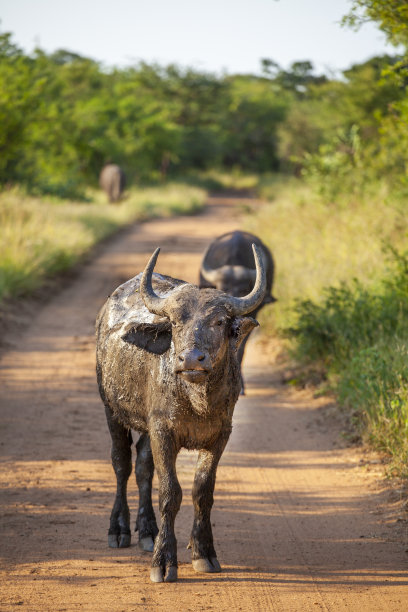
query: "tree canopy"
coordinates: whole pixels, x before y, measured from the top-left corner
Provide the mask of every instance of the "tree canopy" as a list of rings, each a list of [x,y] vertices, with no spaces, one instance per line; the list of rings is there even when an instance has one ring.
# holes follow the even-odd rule
[[[374,21],[386,35],[390,43],[397,44],[401,44],[408,47],[408,4],[403,0],[352,0],[352,6],[350,12],[343,19],[343,23],[352,27],[358,28],[367,21]]]
[[[11,33],[2,33],[0,40],[0,186],[19,182],[32,192],[55,193],[62,196],[80,192],[87,185],[96,184],[101,167],[109,161],[121,164],[131,182],[149,179],[170,173],[182,173],[194,168],[237,168],[257,172],[282,171],[300,173],[313,167],[322,169],[322,159],[331,164],[334,158],[355,162],[350,139],[358,140],[359,155],[365,168],[378,175],[384,170],[402,180],[406,169],[408,105],[406,101],[406,78],[401,57],[385,55],[353,66],[336,76],[317,74],[309,60],[295,61],[286,71],[270,58],[261,59],[261,75],[218,75],[173,65],[163,66],[141,62],[131,67],[106,69],[97,62],[64,49],[48,54],[39,49],[28,55],[13,43]],[[364,8],[373,19],[383,5],[385,15],[391,19],[386,3],[355,0],[353,8]],[[406,24],[403,3],[391,2],[400,12],[399,33]]]

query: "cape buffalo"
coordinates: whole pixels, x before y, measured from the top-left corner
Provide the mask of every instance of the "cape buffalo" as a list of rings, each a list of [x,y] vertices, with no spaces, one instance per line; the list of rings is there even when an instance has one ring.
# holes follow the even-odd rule
[[[110,203],[118,202],[126,184],[126,178],[122,169],[117,164],[107,164],[102,169],[99,180],[100,186],[105,192],[108,197]]]
[[[182,493],[176,474],[176,457],[181,447],[200,450],[193,487],[194,519],[190,542],[194,570],[201,572],[221,572],[214,547],[210,517],[217,466],[231,431],[232,415],[241,387],[237,352],[243,339],[258,324],[252,317],[244,316],[257,308],[264,298],[266,287],[265,271],[261,251],[254,245],[257,275],[253,289],[245,297],[235,298],[215,289],[201,289],[183,281],[152,273],[160,250],[155,251],[143,272],[117,288],[100,311],[96,324],[97,344],[97,377],[112,440],[112,462],[117,481],[117,492],[111,515],[107,542],[112,548],[130,546],[130,522],[126,491],[131,468],[131,428],[141,433],[136,446],[136,479],[139,491],[139,505],[136,523],[141,548],[153,551],[150,579],[154,582],[177,580],[177,546],[174,530],[174,522],[181,503]],[[154,467],[157,471],[159,484],[160,529],[158,529],[152,505],[151,492]]]
[[[259,238],[251,233],[238,230],[221,235],[211,243],[204,254],[200,269],[199,284],[200,288],[209,287],[216,288],[229,294],[238,297],[245,295],[251,290],[256,276],[255,261],[251,245],[256,244],[261,250],[266,276],[266,291],[264,299],[252,313],[254,317],[265,304],[277,301],[272,295],[272,290],[274,275],[274,261],[270,251]],[[238,358],[241,365],[248,335],[240,347]],[[242,393],[244,393],[244,382],[242,377]]]

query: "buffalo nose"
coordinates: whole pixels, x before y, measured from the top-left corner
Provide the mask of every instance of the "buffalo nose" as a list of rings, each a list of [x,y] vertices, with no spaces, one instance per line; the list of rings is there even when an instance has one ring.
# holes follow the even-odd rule
[[[194,348],[185,350],[180,353],[178,357],[179,365],[179,369],[186,370],[204,370],[208,369],[208,364],[209,360],[207,355],[202,351],[194,347]]]

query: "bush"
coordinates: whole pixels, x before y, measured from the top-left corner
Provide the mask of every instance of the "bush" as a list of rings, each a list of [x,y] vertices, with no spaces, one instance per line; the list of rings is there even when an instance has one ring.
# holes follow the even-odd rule
[[[341,404],[351,409],[358,417],[359,426],[379,450],[384,451],[392,457],[392,468],[397,474],[408,474],[408,253],[399,253],[391,249],[392,261],[388,272],[377,288],[367,288],[359,281],[336,288],[325,289],[322,302],[318,304],[308,300],[298,301],[296,308],[297,323],[286,332],[297,341],[293,350],[297,358],[304,363],[319,362],[324,365],[338,394]]]
[[[303,159],[303,165],[302,174],[306,179],[326,201],[331,202],[336,201],[340,195],[347,194],[360,195],[364,190],[366,179],[366,167],[363,163],[362,146],[358,125],[354,125],[348,130],[339,130],[335,138],[329,143],[320,146],[317,153],[306,153]]]
[[[372,346],[358,351],[343,371],[338,384],[339,399],[343,405],[356,411],[359,418],[358,427],[365,431],[365,435],[376,447],[391,457],[390,473],[408,476],[408,333],[404,332],[394,339],[382,340]]]

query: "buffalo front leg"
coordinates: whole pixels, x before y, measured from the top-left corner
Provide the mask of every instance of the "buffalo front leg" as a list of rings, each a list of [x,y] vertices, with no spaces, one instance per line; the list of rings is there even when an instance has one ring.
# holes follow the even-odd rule
[[[195,571],[209,573],[220,572],[221,570],[214,547],[212,530],[210,517],[213,504],[213,495],[215,484],[217,466],[225,446],[227,440],[220,440],[215,448],[211,450],[204,450],[200,451],[198,458],[192,493],[194,509],[194,521],[189,546],[192,550],[192,564]]]
[[[130,515],[127,500],[127,482],[132,470],[131,459],[131,449],[132,439],[131,432],[115,420],[109,407],[106,407],[106,416],[112,440],[111,454],[112,462],[117,481],[117,491],[110,519],[110,527],[108,533],[108,546],[114,548],[118,548],[129,547],[131,542],[130,519]]]
[[[176,445],[172,435],[165,428],[165,424],[162,429],[158,422],[153,433],[150,429],[151,445],[159,483],[159,507],[161,518],[159,531],[155,541],[150,576],[152,582],[172,582],[177,580],[177,543],[174,531],[175,518],[180,507],[182,498],[182,491],[176,475],[176,460],[179,449]]]
[[[158,529],[152,503],[152,482],[154,471],[154,463],[148,434],[142,434],[139,439],[136,445],[137,454],[135,470],[136,474],[136,478],[139,494],[139,505],[135,531],[139,531],[139,545],[141,549],[149,552],[153,551],[154,541],[158,533]]]

